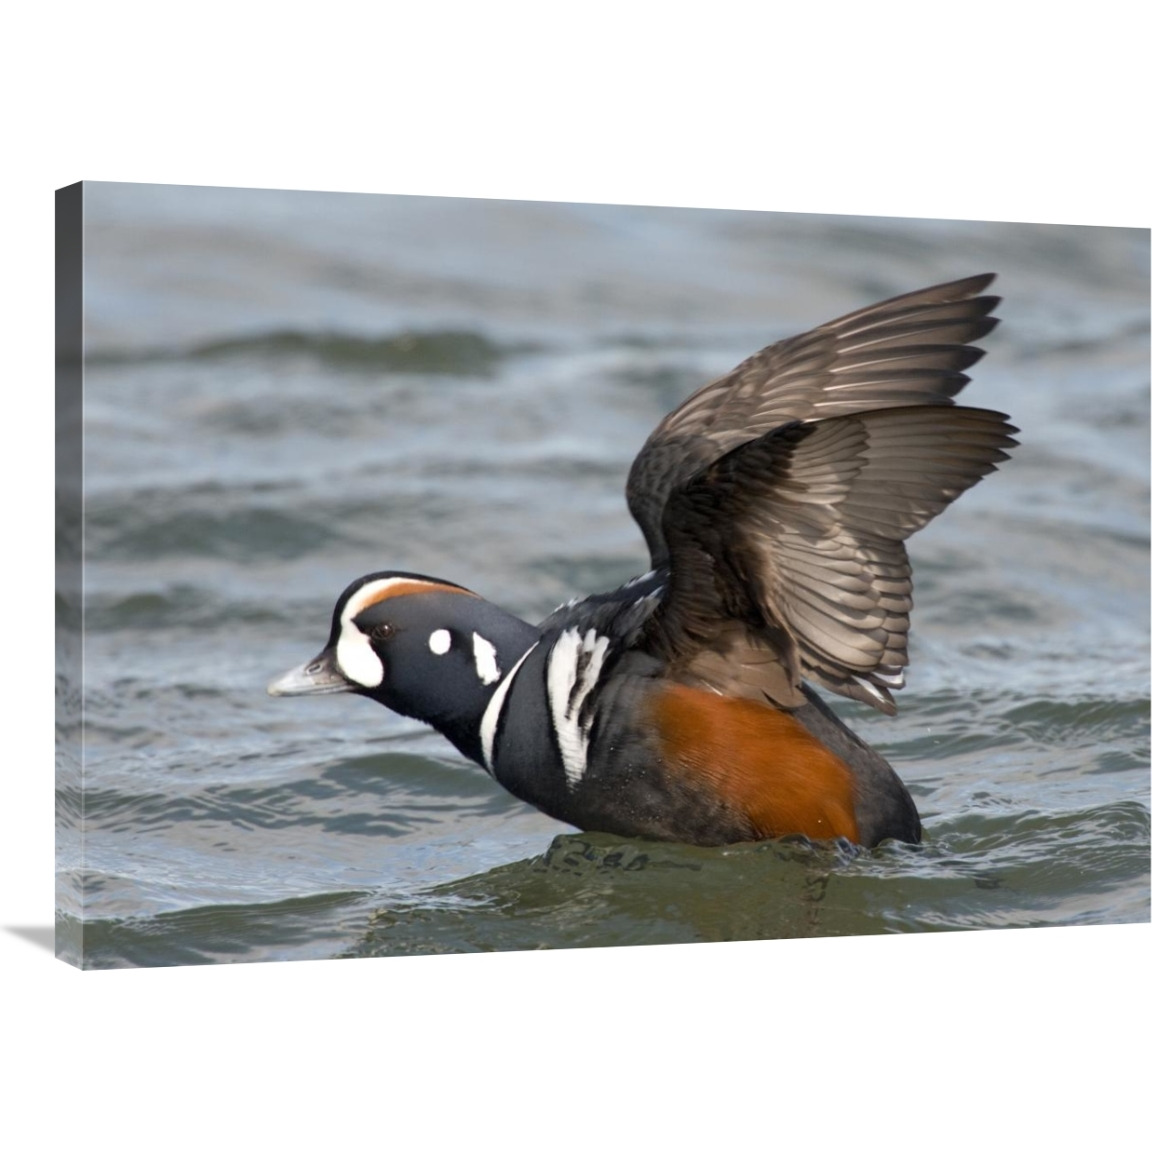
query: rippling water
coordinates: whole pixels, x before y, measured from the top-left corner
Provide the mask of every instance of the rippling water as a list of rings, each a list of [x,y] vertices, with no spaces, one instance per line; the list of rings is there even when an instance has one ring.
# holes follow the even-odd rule
[[[94,967],[1143,921],[1149,917],[1148,456],[1147,231],[94,184],[86,199],[85,710],[83,802],[62,775],[62,825],[85,833],[60,838],[65,950],[75,959],[83,910],[83,963]],[[836,708],[895,764],[925,817],[925,843],[856,851],[789,840],[708,850],[572,832],[502,792],[436,735],[363,699],[272,700],[265,682],[322,646],[334,597],[356,575],[387,567],[442,575],[534,620],[571,595],[613,587],[648,566],[622,497],[628,464],[657,420],[695,387],[763,345],[890,294],[986,270],[1000,271],[1001,317],[964,400],[1009,412],[1023,432],[1014,459],[911,542],[918,587],[909,682],[895,720],[837,700]]]

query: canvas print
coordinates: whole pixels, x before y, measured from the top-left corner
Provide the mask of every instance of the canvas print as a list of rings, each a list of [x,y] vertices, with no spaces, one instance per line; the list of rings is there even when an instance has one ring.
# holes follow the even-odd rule
[[[1149,918],[1147,230],[85,182],[57,193],[57,955],[86,969],[1140,922]]]

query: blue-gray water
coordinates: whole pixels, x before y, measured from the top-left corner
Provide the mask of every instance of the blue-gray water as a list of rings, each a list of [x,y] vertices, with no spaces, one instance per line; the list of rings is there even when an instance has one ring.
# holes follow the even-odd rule
[[[1147,231],[93,184],[85,202],[85,836],[62,840],[67,917],[85,916],[84,964],[110,966],[1136,921],[1149,918],[1148,453]],[[706,850],[579,834],[512,799],[431,731],[360,698],[269,699],[266,681],[320,649],[335,597],[354,576],[392,567],[447,577],[532,620],[573,595],[613,587],[648,566],[622,497],[628,464],[657,420],[693,389],[767,343],[900,291],[984,271],[1000,271],[1001,320],[963,400],[1011,413],[1022,442],[1011,461],[910,542],[916,577],[911,673],[894,720],[838,700],[834,704],[901,772],[925,817],[925,842],[856,853],[791,841]]]

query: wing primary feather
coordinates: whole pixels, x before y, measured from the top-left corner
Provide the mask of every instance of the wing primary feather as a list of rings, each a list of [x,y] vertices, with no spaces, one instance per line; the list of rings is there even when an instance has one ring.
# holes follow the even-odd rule
[[[628,504],[647,540],[655,569],[669,572],[665,594],[640,631],[641,643],[687,676],[703,667],[715,685],[723,662],[707,645],[722,630],[729,638],[733,666],[778,665],[797,686],[802,674],[837,692],[894,712],[889,690],[904,686],[912,582],[904,541],[1008,457],[1017,430],[1002,413],[955,406],[954,399],[970,381],[965,373],[984,353],[971,344],[993,331],[998,297],[983,294],[995,276],[985,274],[926,288],[870,306],[763,349],[690,397],[660,423],[634,462],[628,481]],[[739,691],[739,670],[729,677]]]

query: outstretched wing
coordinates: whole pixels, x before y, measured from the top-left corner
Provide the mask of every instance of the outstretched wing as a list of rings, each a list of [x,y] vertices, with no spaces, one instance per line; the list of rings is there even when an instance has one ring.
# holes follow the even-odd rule
[[[662,527],[665,507],[671,493],[700,470],[740,444],[750,441],[789,421],[824,419],[873,409],[911,405],[948,405],[969,380],[965,373],[984,353],[968,345],[991,331],[999,321],[989,315],[1000,298],[980,295],[995,277],[988,273],[896,297],[764,348],[719,379],[698,390],[658,425],[631,466],[627,487],[628,505],[648,544],[654,568],[668,561],[668,551]]]
[[[669,494],[662,527],[671,554],[668,592],[648,625],[644,643],[687,679],[698,679],[728,694],[753,686],[785,706],[797,706],[801,678],[894,713],[890,689],[902,687],[912,598],[911,569],[903,542],[1004,459],[1015,430],[1001,413],[961,407],[920,406],[884,409],[820,421],[789,423],[725,454]],[[716,636],[727,646],[718,666]]]
[[[786,708],[803,705],[801,678],[893,713],[890,689],[902,687],[913,582],[903,541],[1004,460],[1015,430],[1000,413],[952,405],[980,351],[966,346],[995,326],[988,314],[998,300],[978,295],[993,277],[980,276],[898,297],[767,348],[695,395],[661,423],[636,460],[629,479],[629,504],[649,543],[654,565],[670,569],[667,589],[639,644],[668,662],[677,676],[728,694],[765,695]]]

